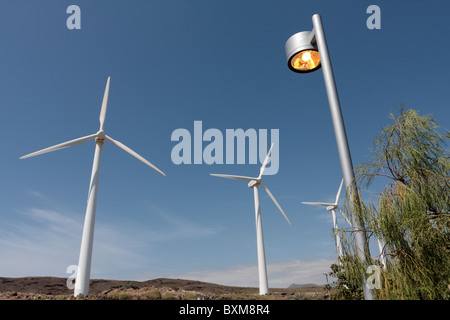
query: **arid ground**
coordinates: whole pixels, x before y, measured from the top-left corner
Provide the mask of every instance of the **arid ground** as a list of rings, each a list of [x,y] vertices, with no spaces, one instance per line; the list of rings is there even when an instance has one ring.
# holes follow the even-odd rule
[[[298,288],[270,288],[270,295],[260,296],[258,288],[238,287],[226,286],[203,282],[188,280],[159,278],[146,281],[91,280],[89,295],[83,299],[100,300],[224,300],[259,300],[263,299],[274,300],[322,300],[328,298],[326,290],[320,286],[310,286]],[[52,277],[36,277],[8,278],[0,277],[0,300],[74,300],[73,291],[67,288],[67,279]]]

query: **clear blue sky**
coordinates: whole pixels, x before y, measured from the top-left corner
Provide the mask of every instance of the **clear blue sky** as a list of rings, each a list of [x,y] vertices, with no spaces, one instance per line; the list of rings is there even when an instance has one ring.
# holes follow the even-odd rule
[[[279,129],[279,172],[264,179],[293,224],[289,226],[267,196],[261,192],[263,224],[270,287],[285,287],[292,283],[325,282],[323,274],[336,257],[331,217],[324,209],[303,205],[301,201],[332,201],[342,178],[325,88],[321,71],[305,75],[294,74],[286,67],[284,44],[293,33],[312,30],[312,14],[321,13],[329,46],[354,165],[365,161],[375,135],[389,122],[388,115],[402,104],[433,115],[443,127],[449,128],[450,21],[448,1],[199,1],[8,1],[0,2],[0,106],[1,160],[0,189],[0,276],[67,276],[66,267],[77,264],[94,148],[93,142],[19,161],[20,156],[61,142],[94,133],[98,130],[98,117],[107,77],[112,76],[105,130],[108,135],[132,148],[166,173],[166,178],[107,142],[103,151],[96,219],[92,278],[144,280],[160,277],[178,277],[234,285],[258,286],[253,192],[242,182],[211,177],[208,173],[226,173],[256,176],[261,164],[174,164],[171,158],[173,130],[184,128],[193,133],[194,121],[203,121],[203,130],[214,128],[224,133],[226,129]],[[81,7],[81,30],[68,30],[66,8],[72,4]],[[381,29],[368,30],[366,7],[375,3],[381,8]]]

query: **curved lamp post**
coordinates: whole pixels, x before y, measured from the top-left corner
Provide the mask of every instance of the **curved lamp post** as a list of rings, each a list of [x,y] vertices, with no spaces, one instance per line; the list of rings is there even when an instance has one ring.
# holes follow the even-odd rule
[[[298,73],[305,73],[312,72],[321,68],[323,73],[333,124],[339,156],[341,168],[343,175],[346,189],[352,192],[356,195],[358,193],[354,179],[354,172],[340,105],[326,40],[320,15],[316,14],[312,18],[313,26],[313,30],[300,32],[295,34],[288,39],[285,45],[286,56],[289,69]],[[353,225],[355,228],[356,251],[359,258],[363,263],[366,263],[366,257],[370,256],[368,244],[363,223],[352,214]],[[366,285],[365,277],[363,277],[364,296],[366,300],[374,300],[373,289],[369,289]]]

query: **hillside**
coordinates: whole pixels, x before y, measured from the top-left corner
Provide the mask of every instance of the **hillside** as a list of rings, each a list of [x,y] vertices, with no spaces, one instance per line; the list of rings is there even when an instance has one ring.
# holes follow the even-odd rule
[[[108,300],[194,300],[202,299],[209,300],[255,300],[259,299],[280,300],[300,300],[311,299],[318,300],[326,298],[324,288],[317,286],[312,286],[297,288],[272,288],[269,295],[263,296],[258,295],[258,288],[238,287],[226,286],[191,280],[159,278],[145,281],[128,281],[93,279],[90,283],[90,292],[87,299]],[[65,278],[47,277],[2,278],[0,280],[0,300],[35,300],[39,299],[56,300],[62,300],[73,299],[73,291],[67,288]]]

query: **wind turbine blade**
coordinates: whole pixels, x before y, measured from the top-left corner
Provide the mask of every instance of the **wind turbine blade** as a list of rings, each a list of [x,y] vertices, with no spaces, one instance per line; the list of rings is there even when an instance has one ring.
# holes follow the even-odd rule
[[[160,173],[165,176],[167,176],[162,171],[152,164],[147,160],[120,142],[111,138],[111,137],[108,136],[106,134],[105,137],[107,140],[115,145],[133,156],[144,163]]]
[[[270,154],[272,150],[274,143],[272,143],[271,148],[270,148],[268,153],[267,154],[265,159],[260,169],[260,173],[258,178],[261,178],[265,169],[266,166],[269,160]]]
[[[334,204],[333,203],[329,203],[313,202],[300,202],[303,204],[311,205],[326,206],[334,206]]]
[[[109,93],[110,79],[110,77],[108,77],[107,82],[105,89],[104,95],[102,103],[100,117],[99,116],[100,126],[100,130],[103,130],[104,126],[104,122],[105,122],[107,106]]]
[[[350,222],[348,218],[338,206],[337,208],[348,224],[352,227],[352,223]]]
[[[211,176],[215,176],[225,178],[241,180],[245,181],[249,181],[256,180],[256,178],[249,177],[245,176],[232,175],[224,174],[210,174]]]
[[[287,222],[288,222],[290,226],[291,224],[289,220],[279,204],[273,195],[265,185],[261,182],[260,183],[266,192],[278,208],[283,215]]]
[[[96,137],[98,133],[83,137],[82,137],[72,140],[55,145],[29,154],[23,156],[18,159],[23,159],[27,158],[57,150],[75,145],[83,143],[87,141]]]
[[[341,191],[343,185],[344,179],[342,179],[341,182],[336,198],[335,204],[339,203],[338,202]]]

